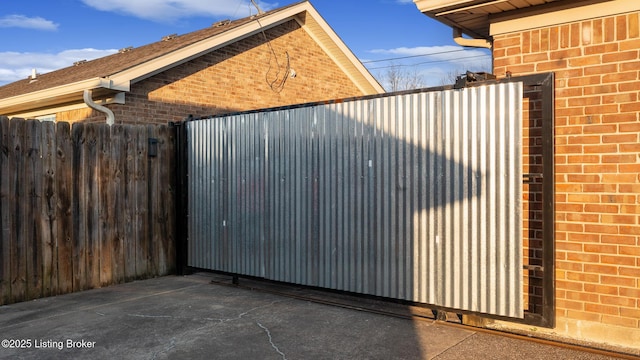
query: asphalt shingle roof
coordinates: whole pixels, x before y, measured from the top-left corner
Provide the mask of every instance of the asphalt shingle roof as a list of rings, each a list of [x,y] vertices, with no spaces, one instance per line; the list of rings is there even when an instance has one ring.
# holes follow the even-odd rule
[[[32,82],[29,77],[0,87],[0,99],[8,98],[33,92],[95,78],[107,77],[133,67],[206,39],[219,35],[255,20],[256,16],[252,16],[232,21],[222,21],[214,24],[210,27],[174,37],[114,54],[43,74],[38,74],[37,81]],[[266,15],[278,12],[298,4],[294,3],[265,13],[258,16],[262,17]]]

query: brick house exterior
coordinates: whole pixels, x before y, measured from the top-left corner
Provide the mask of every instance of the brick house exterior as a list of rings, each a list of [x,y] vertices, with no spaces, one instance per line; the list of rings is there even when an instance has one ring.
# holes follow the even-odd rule
[[[640,36],[638,24],[640,12],[628,13],[494,36],[494,74],[504,77],[508,70],[513,76],[553,71],[556,77],[555,84],[556,260],[556,317],[569,333],[579,332],[589,322],[597,337],[610,342],[626,337],[640,341],[640,199],[640,68]],[[594,324],[611,325],[597,328]]]
[[[636,348],[640,348],[640,24],[640,4],[633,1],[620,0],[608,2],[559,1],[557,6],[541,3],[528,8],[495,10],[448,1],[462,13],[484,9],[486,18],[481,23],[471,24],[452,16],[442,22],[454,26],[458,23],[470,35],[493,41],[493,73],[499,78],[553,72],[555,76],[555,227],[556,327],[547,331],[571,338]],[[535,151],[537,135],[526,134],[531,142],[525,141],[524,153],[528,155]],[[427,9],[416,0],[418,7],[426,14],[437,19],[435,12],[455,11],[451,8]],[[535,119],[529,119],[525,110],[525,127],[535,132]],[[515,324],[500,323],[509,328],[518,328]],[[525,102],[525,109],[532,109],[535,105]]]
[[[63,69],[0,87],[0,114],[12,117],[32,117],[55,114],[56,121],[104,122],[106,115],[83,104],[82,94],[73,85],[93,78],[99,79],[97,87],[92,83],[86,87],[94,87],[92,97],[114,113],[114,123],[163,123],[182,120],[188,115],[201,116],[380,93],[385,92],[373,77],[332,31],[310,4],[304,1],[249,18],[217,23],[210,28],[179,36],[165,37],[162,41],[133,49],[123,49],[120,53],[82,63]],[[52,94],[56,88],[69,89],[67,95]]]

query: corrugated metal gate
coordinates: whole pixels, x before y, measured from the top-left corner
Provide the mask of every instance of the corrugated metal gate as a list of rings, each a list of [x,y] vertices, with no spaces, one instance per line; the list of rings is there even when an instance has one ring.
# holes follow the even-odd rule
[[[522,82],[509,82],[459,89],[395,94],[328,103],[237,114],[187,122],[189,266],[294,283],[419,302],[444,307],[523,319],[522,210]]]

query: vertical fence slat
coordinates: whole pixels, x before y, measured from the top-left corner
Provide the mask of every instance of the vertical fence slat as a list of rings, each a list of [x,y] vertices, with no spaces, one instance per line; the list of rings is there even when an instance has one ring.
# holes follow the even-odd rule
[[[57,203],[56,184],[56,172],[55,123],[49,122],[42,122],[42,136],[41,149],[43,162],[42,175],[43,176],[41,210],[41,224],[42,264],[43,271],[42,296],[50,296],[57,293],[57,284],[58,280],[57,265],[57,253],[55,244],[57,243],[56,220],[56,207]]]
[[[87,177],[86,164],[87,152],[85,146],[84,124],[80,123],[74,123],[71,128],[73,151],[72,192],[74,196],[72,198],[72,214],[73,232],[72,241],[73,245],[72,250],[72,263],[73,285],[74,291],[83,290],[87,289],[86,278],[86,241],[87,219],[86,181]]]
[[[125,126],[124,131],[125,147],[126,151],[123,180],[125,188],[123,200],[125,226],[123,235],[124,247],[125,281],[136,279],[136,251],[138,238],[136,224],[137,220],[136,215],[138,211],[136,204],[136,183],[135,181],[136,173],[135,163],[136,165],[137,135],[133,126]]]
[[[9,127],[10,127],[10,120],[6,117],[0,117],[0,214],[0,304],[8,303],[12,300],[11,291],[11,216],[10,206],[12,198],[12,194],[10,187],[11,176],[15,171],[11,165],[11,153]]]
[[[87,288],[94,288],[100,286],[100,276],[101,270],[100,263],[101,259],[100,246],[100,218],[101,207],[99,193],[99,178],[101,174],[101,166],[98,165],[98,156],[100,147],[98,135],[100,124],[93,125],[85,127],[85,140],[86,158],[84,171],[86,172],[86,181],[84,185],[86,193],[86,202],[84,203],[86,216],[86,261],[87,265],[86,276],[86,283]]]
[[[95,286],[104,286],[112,283],[114,278],[113,261],[112,259],[117,239],[114,239],[113,206],[110,200],[113,196],[111,187],[114,177],[111,154],[111,127],[105,124],[97,124],[97,146],[96,144],[98,176],[97,181],[97,192],[98,204],[94,205],[99,209],[97,229],[98,233],[97,243],[94,249],[99,255],[99,283]]]
[[[115,125],[111,127],[110,166],[110,172],[111,174],[108,186],[108,198],[107,196],[108,209],[112,212],[110,217],[108,217],[107,233],[104,237],[110,245],[105,245],[111,247],[111,269],[113,282],[119,283],[125,281],[125,248],[127,240],[124,235],[126,227],[126,207],[125,194],[126,190],[125,169],[127,158],[126,144],[124,136],[124,127],[121,125]]]
[[[146,158],[147,166],[147,180],[146,185],[148,206],[147,213],[148,228],[147,232],[148,242],[148,255],[149,263],[147,276],[157,276],[159,273],[159,255],[161,251],[161,246],[160,237],[165,235],[159,232],[159,224],[158,219],[162,218],[160,206],[159,197],[152,194],[159,194],[159,183],[158,179],[159,175],[158,162],[158,126],[147,126],[147,139],[146,144],[147,154]],[[152,158],[149,154],[152,138],[155,143],[156,154]]]
[[[173,237],[175,224],[175,206],[172,206],[175,191],[174,184],[172,184],[173,172],[176,167],[176,163],[174,157],[174,151],[172,145],[174,141],[171,128],[167,126],[160,126],[158,134],[158,156],[155,162],[155,167],[158,174],[158,180],[156,184],[156,190],[151,193],[157,194],[157,207],[154,207],[157,211],[156,219],[157,223],[154,231],[154,235],[157,231],[158,269],[158,275],[164,274],[174,271],[171,259],[175,259],[175,250]]]
[[[148,220],[147,213],[148,209],[147,186],[147,146],[147,129],[144,127],[136,127],[136,135],[135,170],[134,185],[136,209],[134,220],[136,224],[136,246],[136,278],[142,278],[149,270],[149,251]]]
[[[74,234],[73,229],[73,204],[75,196],[73,190],[73,162],[75,157],[73,151],[73,142],[71,132],[71,126],[67,123],[58,123],[56,126],[56,170],[57,178],[56,191],[57,195],[56,214],[56,235],[57,241],[56,246],[58,257],[57,256],[58,277],[57,294],[67,293],[73,291],[73,268],[72,264],[73,254],[73,238]]]
[[[27,244],[25,248],[26,256],[27,278],[27,294],[28,299],[35,299],[42,296],[42,244],[41,217],[42,181],[43,183],[42,170],[41,145],[42,137],[41,132],[42,128],[40,122],[36,120],[27,120],[26,137],[26,147],[27,161],[25,169],[26,178],[24,179],[26,200],[24,203],[26,205],[24,222],[25,226],[24,238],[21,240]]]
[[[26,197],[24,189],[24,166],[25,160],[24,141],[23,141],[26,124],[24,121],[12,121],[10,125],[11,148],[10,150],[13,168],[13,172],[10,174],[10,206],[12,213],[10,228],[13,230],[10,235],[11,288],[12,292],[12,301],[20,301],[27,298],[25,253],[24,234],[24,217]]]

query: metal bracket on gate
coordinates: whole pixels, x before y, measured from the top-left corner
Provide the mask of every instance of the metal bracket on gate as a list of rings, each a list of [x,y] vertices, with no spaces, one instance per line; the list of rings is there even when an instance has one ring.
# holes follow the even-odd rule
[[[453,86],[454,89],[460,89],[468,87],[474,85],[479,85],[491,81],[496,82],[496,76],[490,73],[480,72],[475,72],[467,71],[466,73],[457,77],[454,85]]]

